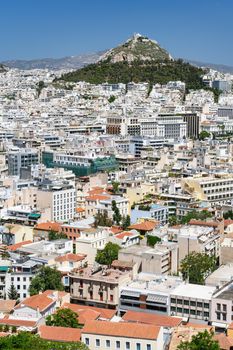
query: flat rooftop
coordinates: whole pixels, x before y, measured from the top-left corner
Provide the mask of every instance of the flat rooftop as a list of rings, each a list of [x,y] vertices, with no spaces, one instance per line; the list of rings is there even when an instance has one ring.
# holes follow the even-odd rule
[[[207,286],[194,284],[184,283],[185,284],[180,284],[172,293],[172,295],[177,296],[188,298],[198,299],[211,300],[213,294],[216,289],[216,287],[211,286]]]
[[[144,294],[155,293],[169,294],[176,289],[179,285],[183,283],[182,279],[178,277],[174,276],[157,275],[153,274],[145,273],[139,273],[135,279],[131,282],[129,282],[126,286],[121,289],[126,290],[132,290],[141,292],[143,290]]]
[[[124,276],[128,275],[128,272],[123,272],[117,269],[100,267],[95,269],[93,266],[89,266],[81,269],[73,270],[71,273],[72,277],[101,281],[110,283],[114,283],[118,282],[121,277]]]

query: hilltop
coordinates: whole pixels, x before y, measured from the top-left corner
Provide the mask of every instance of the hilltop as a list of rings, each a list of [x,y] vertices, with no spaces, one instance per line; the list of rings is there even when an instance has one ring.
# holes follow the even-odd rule
[[[63,75],[59,80],[70,82],[84,81],[95,84],[107,83],[114,83],[145,82],[149,82],[150,85],[158,83],[165,84],[169,81],[178,80],[185,82],[188,89],[197,89],[204,88],[201,77],[206,72],[202,69],[194,66],[179,59],[174,61],[170,54],[159,46],[157,42],[137,34],[123,44],[106,52],[105,54],[101,56],[98,62],[69,73]]]
[[[171,55],[164,49],[160,47],[158,43],[154,40],[148,38],[140,34],[136,34],[131,38],[124,43],[108,51],[102,56],[101,56],[99,61],[107,61],[113,63],[122,62],[126,61],[130,63],[134,61],[166,61],[172,60]]]

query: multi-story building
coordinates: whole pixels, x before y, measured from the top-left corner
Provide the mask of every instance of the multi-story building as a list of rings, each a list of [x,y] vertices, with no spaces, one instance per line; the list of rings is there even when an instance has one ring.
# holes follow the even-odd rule
[[[157,313],[169,315],[170,313],[170,295],[179,285],[183,283],[181,278],[177,277],[142,273],[140,273],[135,277],[133,281],[124,286],[120,288],[120,299],[119,308],[120,312],[124,312],[128,310],[136,311],[140,311],[153,313]]]
[[[139,271],[146,273],[156,274],[161,275],[161,274],[166,275],[173,273],[177,273],[178,267],[178,248],[176,243],[168,242],[162,242],[164,243],[157,244],[152,248],[143,245],[139,246],[135,246],[124,248],[119,251],[119,259],[123,261],[129,261],[136,263]]]
[[[206,200],[212,203],[213,205],[218,204],[222,204],[226,203],[233,204],[233,177],[230,175],[214,175],[216,176],[200,177],[196,177],[183,179],[181,182],[182,187],[184,191],[190,194],[197,200]]]
[[[126,322],[117,322],[100,321],[96,320],[87,322],[82,330],[81,339],[83,343],[87,345],[90,350],[107,349],[128,350],[132,349],[139,350],[162,350],[164,347],[163,332],[163,328],[155,325],[149,324]]]
[[[86,176],[98,172],[112,170],[117,168],[117,163],[114,155],[107,155],[96,154],[93,152],[86,152],[70,151],[64,152],[58,151],[54,152],[50,151],[42,152],[42,162],[49,168],[59,167],[64,169],[71,170],[77,176]]]
[[[76,202],[76,190],[73,183],[68,181],[63,181],[63,182],[46,185],[42,185],[38,190],[37,195],[37,207],[42,211],[47,211],[47,220],[58,221],[62,222],[72,220],[75,214]]]
[[[26,168],[33,164],[38,164],[39,162],[39,154],[38,150],[34,149],[24,148],[15,148],[8,152],[8,171],[9,175],[20,175],[21,170],[22,168]]]
[[[85,305],[109,308],[111,309],[115,309],[119,302],[119,288],[129,282],[133,277],[133,270],[123,271],[119,269],[90,265],[90,266],[82,268],[78,270],[73,270],[70,274],[70,291],[71,303],[85,304]]]
[[[168,218],[169,210],[168,206],[165,206],[157,204],[153,204],[148,207],[148,208],[137,206],[133,209],[131,211],[131,223],[136,223],[138,219],[145,218],[151,218],[157,221],[162,225],[166,224],[168,222]]]
[[[173,230],[173,240],[177,240],[179,249],[179,264],[185,256],[191,253],[191,252],[195,252],[207,254],[211,256],[215,256],[218,260],[220,253],[220,235],[211,227],[192,225],[187,225]]]
[[[181,317],[207,321],[210,319],[211,311],[211,300],[216,288],[211,286],[205,286],[193,284],[185,283],[186,284],[181,284],[175,289],[171,292],[170,299],[170,312],[171,316],[177,316]]]
[[[211,314],[211,319],[212,325],[213,325],[220,328],[226,328],[227,326],[228,325],[232,323],[233,319],[233,284],[232,280],[220,288],[217,288],[216,291],[213,295],[212,299]]]

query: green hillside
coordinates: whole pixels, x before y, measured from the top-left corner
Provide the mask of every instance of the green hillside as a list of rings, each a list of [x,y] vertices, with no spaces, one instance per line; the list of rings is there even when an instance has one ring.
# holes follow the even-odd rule
[[[175,81],[179,80],[185,82],[187,89],[200,89],[204,87],[201,77],[205,72],[200,68],[191,65],[180,60],[169,60],[161,62],[150,61],[134,61],[130,63],[126,61],[122,62],[111,63],[109,59],[95,64],[91,64],[83,68],[63,75],[59,80],[63,80],[66,82],[72,82],[85,81],[94,84],[99,84],[107,82],[110,83],[123,83],[136,82],[134,83],[143,82],[149,82],[151,85],[156,83],[165,84],[170,81]]]

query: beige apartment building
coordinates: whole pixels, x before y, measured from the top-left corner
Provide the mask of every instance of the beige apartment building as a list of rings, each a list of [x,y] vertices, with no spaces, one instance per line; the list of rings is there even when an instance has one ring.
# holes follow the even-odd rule
[[[71,303],[75,303],[98,307],[102,307],[112,309],[116,309],[119,302],[119,288],[127,283],[132,280],[133,276],[133,270],[128,268],[122,269],[110,267],[111,268],[96,265],[90,266],[85,267],[77,270],[74,270],[69,274],[70,278],[70,293]]]
[[[207,254],[211,256],[219,257],[220,253],[220,235],[211,227],[191,225],[186,225],[179,228],[173,230],[173,235],[176,230],[175,237],[174,235],[173,239],[177,240],[179,249],[179,264],[185,256],[192,252],[203,253]]]
[[[228,175],[224,174],[223,175],[217,174],[218,175],[205,177],[203,176],[186,178],[182,179],[181,184],[183,190],[193,196],[195,200],[205,200],[209,201],[214,204],[221,204],[233,201],[233,179],[232,175]]]

